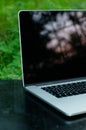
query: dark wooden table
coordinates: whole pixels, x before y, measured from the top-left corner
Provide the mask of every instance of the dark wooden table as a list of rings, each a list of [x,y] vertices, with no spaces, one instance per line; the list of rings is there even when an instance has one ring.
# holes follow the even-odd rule
[[[14,81],[1,80],[0,83],[0,130],[86,130],[86,115],[83,115],[76,117],[70,119],[70,118],[65,117],[58,112],[53,109],[49,106],[42,102],[38,99],[33,96],[25,91],[24,90],[22,86],[22,82],[21,81],[13,80]]]

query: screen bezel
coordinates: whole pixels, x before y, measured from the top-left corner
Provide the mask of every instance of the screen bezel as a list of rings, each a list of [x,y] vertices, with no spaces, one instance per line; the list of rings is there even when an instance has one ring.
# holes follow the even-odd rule
[[[29,84],[25,82],[25,78],[24,65],[24,59],[22,49],[22,43],[21,40],[22,42],[21,37],[21,31],[22,25],[21,24],[22,14],[25,15],[30,12],[33,11],[31,12],[36,11],[63,11],[61,12],[66,11],[74,11],[72,12],[76,11],[79,12],[77,11],[86,12],[86,10],[20,10],[18,13],[18,19],[19,33],[20,45],[20,49],[21,61],[22,75],[23,85],[24,87],[28,85],[40,84],[40,82],[37,83],[38,82],[34,83],[29,83]],[[73,78],[71,80],[73,79],[73,80],[76,79],[74,80],[81,79],[82,78],[83,80],[84,75],[83,77],[79,77]],[[71,79],[67,78],[69,79],[63,80],[63,79],[60,81],[66,81]],[[49,81],[50,83],[53,82],[58,82],[56,80],[54,81]],[[41,82],[41,83],[45,84],[47,82]],[[86,78],[86,77],[85,76],[85,78]],[[59,80],[58,81],[59,83]]]

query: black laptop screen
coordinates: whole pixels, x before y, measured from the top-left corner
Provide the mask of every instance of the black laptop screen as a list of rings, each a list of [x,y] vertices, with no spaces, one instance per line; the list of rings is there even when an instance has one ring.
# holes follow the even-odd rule
[[[22,50],[23,64],[24,80],[25,84],[39,83],[44,82],[66,79],[78,77],[85,77],[86,75],[86,12],[84,11],[23,11],[19,13],[20,17],[20,28],[21,38]]]

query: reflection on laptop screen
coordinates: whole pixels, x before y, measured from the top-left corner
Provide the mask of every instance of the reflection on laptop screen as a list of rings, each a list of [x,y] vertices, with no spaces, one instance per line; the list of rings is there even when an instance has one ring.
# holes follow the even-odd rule
[[[23,65],[25,83],[36,83],[50,81],[54,81],[58,80],[85,76],[86,74],[86,12],[82,11],[54,11],[30,11],[26,13],[20,14],[21,17],[21,21],[20,25],[22,26],[21,31],[22,50],[23,54],[23,61],[24,67]]]

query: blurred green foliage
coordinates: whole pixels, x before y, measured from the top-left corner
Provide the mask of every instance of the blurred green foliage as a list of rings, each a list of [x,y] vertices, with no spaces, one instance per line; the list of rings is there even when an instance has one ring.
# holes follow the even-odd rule
[[[17,0],[19,1],[11,0],[0,0],[0,79],[21,79],[21,73],[20,50],[19,38],[18,27],[18,11],[21,10],[26,10],[24,9],[30,10],[35,9],[33,10],[46,9],[65,9],[85,9],[86,7],[86,0],[80,1],[82,0],[69,0],[71,1],[65,0],[31,0],[21,0],[23,1]]]

